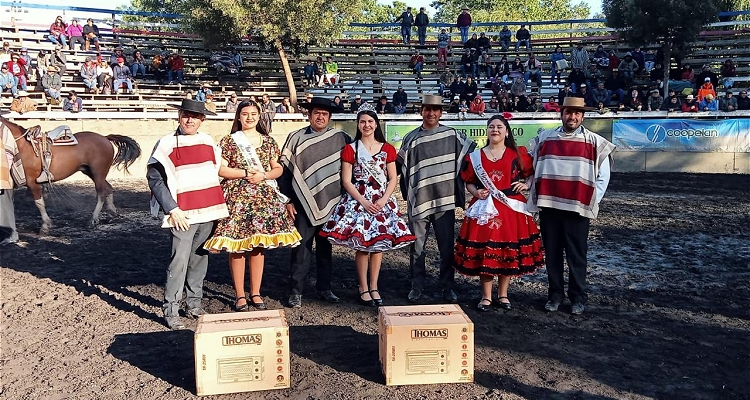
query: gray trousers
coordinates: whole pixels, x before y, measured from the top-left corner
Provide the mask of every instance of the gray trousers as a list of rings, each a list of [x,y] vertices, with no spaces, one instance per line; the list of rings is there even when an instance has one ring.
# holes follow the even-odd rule
[[[213,229],[213,222],[206,222],[197,224],[191,224],[187,231],[182,231],[172,228],[172,245],[171,258],[167,273],[165,288],[163,309],[165,317],[179,316],[180,302],[183,296],[183,292],[186,292],[186,309],[200,308],[203,291],[203,282],[208,268],[208,252],[202,248],[203,243],[209,238]]]
[[[13,189],[0,189],[0,241],[8,239],[12,242],[16,242],[19,238],[16,226],[14,211]]]
[[[416,237],[416,241],[410,246],[410,261],[412,288],[423,290],[426,279],[425,254],[425,245],[430,226],[433,226],[440,256],[440,273],[439,280],[442,290],[450,289],[454,282],[455,271],[452,266],[454,254],[454,239],[455,211],[451,210],[443,213],[431,215],[423,219],[414,219],[410,218],[408,224],[411,231]]]

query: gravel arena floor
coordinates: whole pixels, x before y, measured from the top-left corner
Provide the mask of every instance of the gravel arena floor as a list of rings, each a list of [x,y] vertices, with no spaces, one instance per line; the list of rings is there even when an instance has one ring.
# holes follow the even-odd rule
[[[475,324],[475,383],[465,384],[386,387],[378,364],[377,317],[375,309],[357,305],[353,252],[335,247],[334,290],[344,301],[334,306],[313,299],[314,287],[311,280],[302,309],[286,310],[291,329],[291,389],[208,397],[226,399],[750,399],[750,195],[750,175],[642,174],[614,174],[598,219],[592,223],[589,245],[590,302],[585,314],[571,318],[569,303],[553,314],[543,311],[547,287],[545,270],[511,283],[512,311],[495,310],[482,315],[474,309],[480,295],[478,281],[456,276],[460,304]],[[48,237],[35,234],[42,221],[26,190],[16,191],[16,211],[22,243],[0,248],[0,277],[2,281],[2,384],[1,399],[195,399],[192,331],[171,332],[163,326],[160,308],[164,275],[170,249],[169,235],[148,214],[149,193],[144,179],[112,181],[120,215],[105,215],[101,225],[92,229],[87,226],[95,201],[91,182],[57,183],[47,196],[47,205],[55,225]],[[408,252],[402,249],[385,255],[380,287],[386,305],[404,305],[409,287]],[[229,312],[233,294],[225,255],[211,256],[204,301],[209,313]],[[287,281],[289,249],[268,251],[262,294],[270,308],[281,308]],[[435,288],[437,251],[431,238],[428,262],[432,279],[428,287]],[[437,303],[439,292],[428,290],[427,295]]]

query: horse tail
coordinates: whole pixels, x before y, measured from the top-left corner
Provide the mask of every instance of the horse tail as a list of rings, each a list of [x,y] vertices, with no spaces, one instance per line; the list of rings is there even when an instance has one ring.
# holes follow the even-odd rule
[[[141,156],[141,149],[138,143],[133,139],[127,136],[111,134],[105,137],[117,147],[117,152],[112,162],[112,166],[122,169],[129,174],[128,168]]]

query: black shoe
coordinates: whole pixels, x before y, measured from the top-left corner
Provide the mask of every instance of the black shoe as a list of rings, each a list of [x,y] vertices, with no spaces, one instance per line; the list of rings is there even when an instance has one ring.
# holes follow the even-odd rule
[[[572,304],[571,309],[571,315],[582,315],[585,309],[585,304],[578,302]]]
[[[508,297],[506,296],[500,296],[494,303],[495,305],[500,308],[506,310],[511,310],[512,306],[510,302],[503,302],[499,300],[504,299],[506,299],[507,301]]]
[[[408,301],[412,303],[416,303],[418,302],[422,295],[422,290],[417,288],[412,288],[409,293],[408,296]]]
[[[364,294],[368,294],[371,292],[367,291],[362,291],[364,292],[359,292],[359,303],[362,305],[371,307],[375,307],[376,305],[372,298],[368,300],[367,300],[362,297]]]
[[[374,302],[375,306],[379,306],[378,307],[383,305],[383,302],[382,298],[375,299],[372,295],[373,292],[377,292],[379,296],[380,294],[377,288],[369,291],[373,302]]]
[[[544,307],[547,312],[556,312],[560,306],[561,302],[556,300],[549,300],[545,305]]]
[[[453,304],[459,303],[458,302],[458,300],[457,296],[453,290],[447,289],[448,290],[443,290],[443,299],[447,302]]]
[[[250,299],[250,303],[253,307],[257,309],[266,310],[267,308],[261,296],[257,294],[255,295],[251,295],[249,299]],[[262,301],[255,303],[257,302],[252,301],[252,299],[257,297]]]
[[[482,298],[476,307],[477,309],[478,310],[482,312],[486,312],[490,311],[492,302],[491,300],[486,298]],[[488,302],[488,304],[484,304],[484,302]]]
[[[287,305],[291,308],[300,308],[302,305],[302,295],[300,294],[291,294],[288,299]]]
[[[330,303],[340,303],[340,298],[335,295],[331,290],[326,290],[324,291],[319,291],[318,294],[321,299]]]
[[[233,308],[235,312],[241,312],[248,311],[249,307],[247,299],[245,296],[241,296],[236,298]],[[239,306],[239,302],[244,299],[246,304],[240,305]]]

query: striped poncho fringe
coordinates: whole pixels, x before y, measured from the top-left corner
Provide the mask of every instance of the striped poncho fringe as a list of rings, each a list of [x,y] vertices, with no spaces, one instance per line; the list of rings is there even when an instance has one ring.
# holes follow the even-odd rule
[[[398,154],[397,162],[401,167],[401,186],[402,194],[409,204],[408,211],[409,218],[422,219],[432,215],[452,210],[457,206],[465,208],[465,193],[463,184],[459,174],[461,164],[468,153],[475,147],[475,143],[467,138],[465,134],[447,126],[440,125],[433,129],[425,130],[420,127],[408,133],[404,139]]]
[[[191,224],[203,223],[228,217],[228,210],[225,203],[222,189],[219,182],[218,171],[221,165],[221,156],[220,149],[214,145],[212,137],[207,134],[199,132],[193,135],[168,135],[159,140],[147,164],[160,163],[164,169],[166,177],[165,183],[179,208],[185,212]],[[172,228],[165,214],[162,228]]]
[[[0,189],[13,189],[14,185],[10,172],[11,164],[9,160],[14,158],[17,152],[15,141],[9,128],[7,128],[4,124],[0,123],[0,139],[2,139],[2,154],[0,154]]]
[[[296,197],[313,225],[320,225],[326,222],[341,197],[341,162],[340,151],[351,141],[351,137],[344,131],[332,127],[321,133],[313,131],[310,126],[290,133],[282,149],[280,161],[287,171],[292,172],[292,188]]]
[[[574,212],[586,218],[594,219],[598,216],[599,207],[596,201],[596,181],[600,166],[605,159],[611,156],[615,146],[604,138],[584,128],[574,135],[562,135],[562,129],[548,130],[542,132],[529,143],[533,150],[535,175],[528,200],[529,211],[533,212],[545,207]]]

